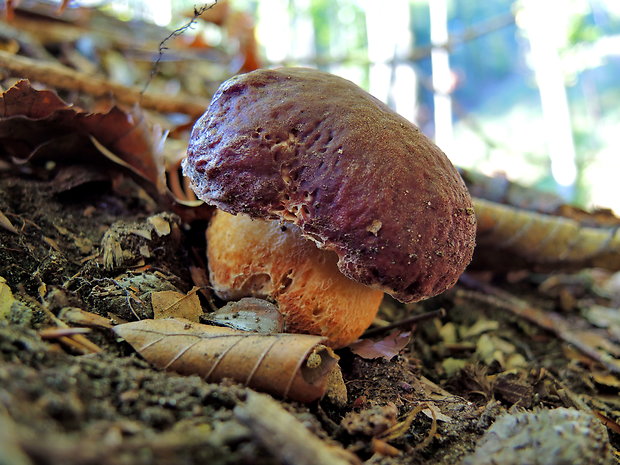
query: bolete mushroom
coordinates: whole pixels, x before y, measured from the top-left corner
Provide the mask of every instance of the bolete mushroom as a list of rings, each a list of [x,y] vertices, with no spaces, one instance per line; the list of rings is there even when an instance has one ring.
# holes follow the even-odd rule
[[[444,153],[411,123],[348,80],[310,68],[283,68],[274,70],[260,70],[233,77],[220,86],[205,114],[195,123],[183,168],[199,198],[237,217],[217,212],[207,233],[210,276],[215,292],[225,299],[262,295],[278,302],[287,330],[326,335],[333,346],[344,346],[356,339],[369,325],[377,311],[383,291],[404,302],[417,301],[438,294],[453,286],[471,259],[475,240],[475,218],[471,199],[463,181]]]

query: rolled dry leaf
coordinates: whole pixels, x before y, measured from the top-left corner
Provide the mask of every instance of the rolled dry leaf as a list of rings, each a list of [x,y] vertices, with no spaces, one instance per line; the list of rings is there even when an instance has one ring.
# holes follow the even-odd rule
[[[472,267],[494,269],[526,269],[540,271],[574,270],[586,267],[599,267],[614,271],[620,270],[620,238],[617,227],[609,228],[597,228],[582,225],[576,220],[558,216],[543,214],[496,203],[481,199],[475,199],[474,203],[477,220],[477,246]]]
[[[327,339],[319,336],[296,334],[257,334],[221,327],[200,324],[181,319],[164,319],[160,320],[144,320],[118,325],[113,331],[128,342],[148,361],[157,367],[188,375],[198,375],[206,381],[216,382],[224,378],[231,378],[252,388],[302,402],[310,402],[321,398],[327,390],[329,375],[334,369],[338,370],[337,357],[330,349],[321,344]]]

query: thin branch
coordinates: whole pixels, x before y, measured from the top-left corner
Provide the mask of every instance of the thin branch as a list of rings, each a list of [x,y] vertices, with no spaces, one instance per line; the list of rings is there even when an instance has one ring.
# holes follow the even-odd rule
[[[205,4],[199,8],[194,7],[194,11],[193,16],[189,22],[173,31],[159,43],[158,51],[158,55],[151,69],[150,75],[141,92],[143,94],[159,71],[160,64],[165,51],[168,50],[167,42],[176,37],[180,36],[192,27],[200,16],[212,8],[217,4],[218,0],[216,0],[210,5]]]
[[[443,318],[446,314],[446,310],[442,308],[440,309],[416,315],[410,317],[385,326],[373,328],[366,331],[362,334],[361,338],[373,337],[384,333],[393,329],[409,330],[414,324],[434,318]]]

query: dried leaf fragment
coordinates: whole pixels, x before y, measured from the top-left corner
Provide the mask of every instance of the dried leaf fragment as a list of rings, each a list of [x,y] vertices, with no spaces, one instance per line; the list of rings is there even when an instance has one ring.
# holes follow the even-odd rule
[[[210,320],[222,325],[245,331],[252,331],[260,333],[279,333],[284,331],[284,319],[277,306],[271,302],[261,299],[250,297],[246,297],[237,301],[229,302],[223,307],[218,309],[208,317]]]
[[[160,291],[151,293],[151,299],[155,319],[174,318],[184,318],[193,322],[198,322],[200,317],[203,313],[197,293],[198,288],[195,287],[186,294],[170,290],[164,291]]]
[[[363,339],[351,344],[350,350],[357,355],[363,358],[368,359],[384,358],[385,360],[389,361],[399,353],[409,342],[411,338],[411,331],[394,331],[387,336],[379,340]]]
[[[337,356],[328,348],[321,344],[327,339],[318,336],[295,334],[281,334],[264,335],[234,330],[229,328],[204,325],[181,319],[162,319],[137,321],[116,326],[113,331],[128,342],[148,361],[157,367],[189,375],[199,375],[206,381],[217,381],[228,377],[253,388],[302,402],[310,402],[322,397],[327,389],[329,375],[332,370],[337,369]],[[306,361],[312,360],[311,367]]]

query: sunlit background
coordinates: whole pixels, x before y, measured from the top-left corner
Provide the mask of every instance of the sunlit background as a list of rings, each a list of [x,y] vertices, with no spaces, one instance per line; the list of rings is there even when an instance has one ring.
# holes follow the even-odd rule
[[[488,174],[505,173],[509,179],[560,194],[568,201],[587,207],[604,205],[620,213],[620,115],[620,2],[616,0],[491,0],[476,2],[469,0],[386,0],[382,1],[346,0],[229,0],[228,8],[244,13],[245,26],[251,28],[258,45],[261,66],[303,65],[324,69],[354,81],[422,128],[443,148],[455,164]],[[108,3],[106,8],[128,18],[137,16],[174,28],[184,23],[194,3],[177,0],[127,0]],[[197,33],[222,47],[230,46],[219,28],[199,23]]]

